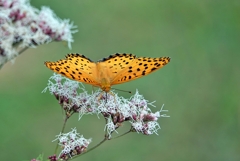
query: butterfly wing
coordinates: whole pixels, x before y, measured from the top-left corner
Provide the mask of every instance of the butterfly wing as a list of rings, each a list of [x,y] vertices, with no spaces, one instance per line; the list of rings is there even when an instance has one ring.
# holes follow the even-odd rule
[[[77,81],[82,82],[96,86],[99,86],[99,84],[96,80],[95,78],[96,68],[96,63],[87,58],[83,55],[77,54],[68,54],[65,59],[54,62],[45,62],[45,65],[50,69],[57,73],[62,75],[66,77]]]
[[[119,84],[140,78],[143,76],[147,75],[161,68],[170,62],[170,58],[168,57],[152,58],[142,57],[138,57],[140,58],[135,58],[123,69],[115,76],[111,83],[112,85],[117,84]]]
[[[98,61],[98,65],[100,69],[98,69],[104,71],[104,76],[108,79],[110,83],[118,76],[120,72],[126,69],[134,60],[136,56],[132,54],[127,54],[125,53],[121,54],[118,53],[111,55],[107,58],[103,58],[103,59]],[[99,76],[100,78],[102,77],[100,76]]]

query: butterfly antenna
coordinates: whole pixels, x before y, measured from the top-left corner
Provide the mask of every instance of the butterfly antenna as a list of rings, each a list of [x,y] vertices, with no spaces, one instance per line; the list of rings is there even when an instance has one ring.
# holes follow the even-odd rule
[[[124,92],[131,93],[133,92],[130,91],[122,90],[114,88],[111,89],[113,89]]]

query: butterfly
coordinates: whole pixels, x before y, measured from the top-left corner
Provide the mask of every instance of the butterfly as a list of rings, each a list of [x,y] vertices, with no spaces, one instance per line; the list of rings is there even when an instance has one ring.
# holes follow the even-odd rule
[[[71,79],[96,86],[100,88],[106,92],[110,92],[111,86],[131,81],[149,74],[161,68],[170,62],[170,57],[161,57],[157,58],[143,57],[137,57],[132,54],[121,53],[123,54],[118,53],[111,55],[108,57],[103,59],[96,62],[91,61],[90,59],[85,57],[84,55],[71,53],[66,56],[66,58],[55,62],[46,61],[45,64],[48,68],[59,74]]]

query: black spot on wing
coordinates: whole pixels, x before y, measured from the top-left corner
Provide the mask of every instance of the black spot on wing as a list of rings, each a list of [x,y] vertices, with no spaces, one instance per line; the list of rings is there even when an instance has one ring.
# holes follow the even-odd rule
[[[130,60],[135,58],[136,56],[130,53],[130,54],[125,53],[119,54],[121,53],[117,53],[113,54],[109,56],[98,61],[99,62],[103,62],[108,60],[111,59],[119,57],[121,58],[122,57],[129,58]]]
[[[79,60],[84,61],[84,59],[89,60],[86,62],[94,62],[92,60],[88,58],[81,54],[77,53],[70,53],[65,56],[68,60],[72,60],[72,58],[84,58]]]
[[[154,67],[150,70],[153,71],[157,69],[157,68]]]

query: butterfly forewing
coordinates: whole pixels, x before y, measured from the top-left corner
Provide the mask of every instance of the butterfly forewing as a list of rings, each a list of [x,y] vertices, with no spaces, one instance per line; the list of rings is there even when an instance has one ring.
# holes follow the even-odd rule
[[[113,55],[111,55],[107,58],[101,59],[103,60],[98,61],[100,64],[106,68],[106,72],[108,77],[111,83],[122,71],[126,71],[126,70],[130,64],[134,61],[136,56],[132,54],[127,54],[125,53],[121,54],[117,53]]]
[[[133,80],[149,74],[161,68],[167,64],[169,63],[170,59],[169,57],[151,58],[143,57],[138,57],[140,58],[135,58],[129,65],[120,72],[118,74],[114,79],[111,84],[113,85],[115,84],[119,84]]]
[[[60,60],[55,62],[45,62],[45,65],[50,69],[57,73],[67,77],[71,79],[86,83],[91,84],[97,86],[99,86],[98,81],[97,83],[95,79],[96,69],[96,64],[89,59],[82,55],[78,54],[68,54],[64,60]]]

